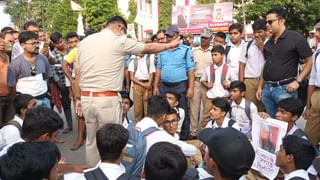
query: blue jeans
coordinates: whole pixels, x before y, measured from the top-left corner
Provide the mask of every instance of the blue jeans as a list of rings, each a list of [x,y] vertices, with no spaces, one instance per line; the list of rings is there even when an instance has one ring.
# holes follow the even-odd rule
[[[49,98],[45,97],[44,98],[38,99],[36,99],[38,107],[39,106],[41,106],[51,108],[51,106]]]
[[[265,84],[264,89],[263,87],[262,101],[265,107],[268,114],[273,118],[275,118],[275,115],[277,111],[278,106],[278,102],[284,99],[292,97],[297,98],[298,96],[298,91],[291,93],[288,92],[287,89],[288,84],[280,86],[272,86],[269,84]]]
[[[181,128],[180,140],[187,140],[189,135],[190,127],[190,120],[188,108],[188,100],[186,96],[187,88],[187,81],[183,81],[179,83],[177,84],[179,85],[172,87],[165,86],[162,82],[162,85],[160,85],[159,90],[161,95],[165,95],[168,92],[172,92],[176,93],[180,95],[179,107],[181,107],[185,112],[185,118]]]

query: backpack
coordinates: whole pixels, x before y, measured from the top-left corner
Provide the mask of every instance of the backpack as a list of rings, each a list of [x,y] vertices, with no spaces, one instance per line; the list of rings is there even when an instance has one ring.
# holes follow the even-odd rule
[[[222,81],[226,80],[226,76],[228,71],[228,66],[227,64],[223,64],[223,66],[221,78],[221,82],[224,82]],[[211,64],[210,67],[210,76],[211,80],[210,78],[211,82],[213,82],[214,84],[215,80],[215,75],[214,64]]]
[[[233,125],[236,121],[232,119],[230,119],[228,123],[228,127],[232,127]],[[215,121],[216,120],[212,120],[211,123],[211,124],[212,129]]]
[[[124,165],[126,169],[126,173],[131,176],[133,176],[140,177],[141,171],[144,164],[145,159],[146,155],[146,136],[154,132],[159,130],[158,128],[154,127],[150,127],[144,130],[145,131],[141,131],[139,130],[141,129],[136,127],[136,122],[131,122],[128,127],[129,137],[125,154],[122,160],[122,164]]]
[[[12,121],[9,121],[1,125],[0,124],[0,129],[1,129],[6,126],[8,125],[12,125],[15,126],[19,131],[21,136],[21,133],[22,127],[19,122],[15,120],[10,120]]]
[[[251,122],[252,120],[251,113],[250,104],[251,106],[251,101],[250,101],[246,99],[245,100],[245,111],[246,115]],[[230,109],[229,113],[231,118],[232,115],[232,108],[230,108]]]
[[[295,131],[294,131],[292,135],[300,138],[305,137],[303,136],[307,137],[308,140],[308,137],[304,131],[301,129],[299,128]]]
[[[254,40],[250,40],[252,41],[249,41],[247,45],[246,50],[245,58],[248,58],[248,51],[250,47]]]
[[[85,172],[84,175],[87,180],[109,180],[107,176],[106,177],[102,170],[99,167],[91,171]],[[118,180],[134,180],[138,178],[128,176],[125,172],[124,174],[120,175],[117,179]]]
[[[146,58],[146,62],[148,74],[150,71],[150,54],[147,54]],[[134,58],[133,61],[134,59],[134,73],[135,73],[138,67],[138,58]]]
[[[230,45],[227,45],[225,49],[225,58],[227,61],[227,57],[230,51],[231,47]]]
[[[199,173],[197,169],[195,168],[188,168],[186,172],[185,173],[185,174],[182,179],[183,180],[199,180]],[[201,180],[214,180],[214,177],[208,177],[210,178],[205,178]]]

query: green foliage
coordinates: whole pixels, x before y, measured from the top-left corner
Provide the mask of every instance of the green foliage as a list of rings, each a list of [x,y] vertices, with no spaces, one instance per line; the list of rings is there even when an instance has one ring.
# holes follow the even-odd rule
[[[61,0],[54,3],[52,3],[48,4],[45,15],[46,19],[45,23],[47,31],[52,32],[60,32],[64,35],[65,35],[69,32],[73,31],[74,33],[77,29],[77,20],[78,12],[75,12],[71,10],[70,0]]]
[[[133,23],[136,17],[137,13],[137,5],[135,1],[136,0],[130,0],[129,3],[129,10],[130,14],[128,18],[128,23]]]
[[[207,4],[214,3],[217,1],[213,0],[197,0],[197,2],[196,0],[197,4]]]
[[[106,20],[112,16],[117,15],[121,15],[121,14],[118,9],[117,4],[117,0],[82,0],[84,4],[86,21],[87,21],[89,28],[96,30],[100,30],[100,25],[105,22],[106,22]]]
[[[247,22],[252,21],[258,18],[265,17],[266,12],[273,7],[281,7],[285,8],[287,12],[286,23],[289,29],[295,30],[301,32],[303,32],[311,29],[314,25],[316,17],[319,16],[320,12],[319,5],[320,7],[320,0],[295,0],[297,1],[289,0],[254,0],[254,2],[246,5],[245,9]],[[242,7],[240,7],[238,13],[236,17],[237,20],[242,21]]]
[[[23,29],[22,28],[25,22],[28,18],[28,8],[27,10],[28,5],[27,0],[6,0],[6,5],[7,3],[6,9],[5,7],[4,12],[10,15],[12,19],[12,21],[19,29]]]
[[[168,28],[169,25],[171,25],[172,19],[171,20],[172,14],[172,1],[168,0],[160,0],[159,4],[160,6],[160,12],[159,23],[160,21],[159,25],[159,29],[164,29]]]

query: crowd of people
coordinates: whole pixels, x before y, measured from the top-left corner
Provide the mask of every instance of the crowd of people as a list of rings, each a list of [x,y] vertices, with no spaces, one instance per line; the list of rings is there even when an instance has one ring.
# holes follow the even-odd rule
[[[127,35],[127,23],[121,16],[114,16],[101,26],[101,32],[88,32],[85,37],[80,37],[74,32],[66,33],[65,40],[60,32],[54,32],[46,39],[46,32],[41,31],[35,22],[27,22],[21,32],[9,27],[2,28],[0,38],[0,179],[7,180],[34,179],[46,179],[53,180],[64,175],[64,179],[112,179],[144,179],[148,180],[211,179],[268,179],[258,170],[251,168],[255,158],[255,150],[252,144],[252,124],[259,119],[273,118],[287,123],[287,130],[279,150],[275,153],[277,158],[274,166],[281,167],[276,179],[317,179],[320,172],[320,158],[317,157],[320,139],[320,75],[318,71],[320,67],[320,47],[310,47],[306,38],[299,33],[288,29],[286,25],[286,14],[283,8],[273,8],[267,12],[265,19],[258,19],[252,24],[253,34],[252,40],[246,42],[242,37],[242,24],[234,23],[229,27],[230,41],[224,32],[213,32],[208,28],[202,28],[200,46],[193,45],[193,34],[179,34],[179,26],[171,25],[165,30],[160,30],[150,39],[138,41]],[[85,156],[86,164],[69,164],[62,158],[59,149],[55,143],[63,143],[65,139],[59,138],[59,130],[63,129],[62,133],[69,133],[73,130],[72,111],[76,113],[77,125],[77,138],[70,149],[76,151],[85,143]],[[320,42],[320,19],[314,24],[316,41]],[[303,116],[307,121],[304,131],[296,125],[296,121]],[[262,143],[266,150],[275,148],[261,137]],[[133,119],[127,114],[133,106]],[[65,125],[59,114],[65,114]],[[307,88],[302,85],[308,81]]]

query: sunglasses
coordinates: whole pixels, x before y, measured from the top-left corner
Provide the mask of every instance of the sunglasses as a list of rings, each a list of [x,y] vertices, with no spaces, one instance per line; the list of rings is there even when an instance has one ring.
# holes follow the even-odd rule
[[[32,76],[35,76],[37,74],[36,67],[30,67],[30,72]]]
[[[266,21],[268,23],[266,24],[272,25],[273,23],[274,22],[280,20],[278,19],[275,19]]]

